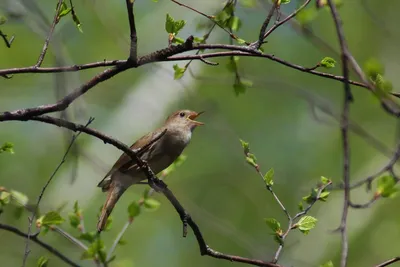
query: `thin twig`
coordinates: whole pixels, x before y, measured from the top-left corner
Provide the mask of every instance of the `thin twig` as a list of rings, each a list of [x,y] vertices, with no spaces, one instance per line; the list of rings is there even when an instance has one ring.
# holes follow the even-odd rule
[[[0,223],[0,228],[13,233],[19,236],[23,237],[27,239],[29,237],[32,241],[48,251],[63,261],[67,264],[74,267],[80,267],[80,265],[76,263],[69,259],[69,257],[63,254],[52,246],[40,240],[36,235],[32,236],[29,235],[12,226]]]
[[[49,43],[52,37],[55,27],[59,20],[59,15],[62,5],[63,0],[59,0],[57,6],[53,21],[48,34],[46,38],[45,42],[43,46],[42,51],[35,66],[36,67],[40,67],[43,61],[47,51]]]
[[[255,43],[251,44],[253,46],[257,48],[255,49],[259,49],[263,43],[265,33],[269,23],[270,23],[270,19],[271,20],[275,10],[277,9],[279,5],[278,3],[280,2],[279,0],[275,0],[266,18],[261,27],[259,35],[259,38]]]
[[[11,45],[15,37],[13,35],[10,39],[9,41],[6,34],[4,34],[0,29],[0,35],[4,41],[7,47],[10,48],[11,48]],[[8,76],[1,75],[0,76],[6,77]]]
[[[340,227],[341,237],[341,254],[340,267],[347,267],[348,247],[347,219],[350,201],[350,152],[348,131],[349,125],[349,112],[350,104],[353,99],[351,92],[349,81],[349,69],[348,64],[350,52],[349,52],[342,27],[342,23],[335,5],[332,0],[328,0],[328,2],[335,25],[341,49],[342,69],[344,80],[344,100],[341,123],[341,128],[343,152],[343,175],[344,195],[344,199],[342,215]]]
[[[31,232],[32,225],[33,221],[36,216],[37,212],[37,210],[39,207],[40,202],[43,196],[45,191],[52,180],[55,176],[58,171],[65,162],[68,155],[76,139],[77,139],[81,132],[77,132],[79,133],[73,136],[69,145],[60,162],[57,166],[48,180],[42,189],[38,197],[38,199],[35,208],[32,213],[31,217],[29,219],[28,233],[28,237],[26,240],[25,249],[22,266],[24,267],[26,265],[26,261],[30,252],[29,248],[29,244]],[[86,127],[95,119],[91,118],[85,126]]]
[[[281,238],[282,242],[279,246],[275,254],[273,261],[274,262],[276,263],[279,259],[279,258],[284,246],[284,242],[290,231],[293,230],[296,223],[295,220],[298,219],[304,215],[306,215],[308,212],[313,206],[320,198],[321,194],[326,188],[332,184],[331,180],[328,183],[320,187],[316,196],[308,206],[302,211],[298,213],[292,218],[289,219],[288,227],[286,231],[284,233]]]

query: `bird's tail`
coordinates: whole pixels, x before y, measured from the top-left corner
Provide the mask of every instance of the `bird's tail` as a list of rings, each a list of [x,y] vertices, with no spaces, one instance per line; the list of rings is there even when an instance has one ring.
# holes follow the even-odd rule
[[[116,185],[118,186],[110,186],[108,192],[106,201],[102,209],[101,214],[98,221],[97,227],[98,233],[99,233],[104,230],[105,226],[106,226],[107,220],[117,202],[126,189],[126,188],[120,185]]]

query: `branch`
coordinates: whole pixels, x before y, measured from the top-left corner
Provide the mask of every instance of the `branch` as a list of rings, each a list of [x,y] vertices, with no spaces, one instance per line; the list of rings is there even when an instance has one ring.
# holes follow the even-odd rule
[[[126,4],[128,15],[130,30],[130,49],[128,61],[130,61],[133,65],[137,65],[138,60],[137,55],[137,35],[135,23],[133,8],[133,6],[135,2],[134,0],[126,0]]]
[[[11,45],[14,39],[14,36],[11,37],[9,41],[6,34],[4,34],[0,29],[0,35],[4,41],[7,47],[10,48],[11,48]],[[5,76],[1,74],[0,74],[0,76]]]
[[[341,50],[342,68],[344,80],[344,102],[341,123],[341,128],[343,152],[343,173],[344,195],[344,203],[340,227],[342,248],[341,251],[341,256],[340,267],[347,267],[348,247],[347,222],[348,211],[350,204],[350,152],[348,132],[349,124],[349,112],[350,104],[353,100],[353,95],[352,97],[349,81],[349,69],[348,67],[349,53],[343,31],[342,27],[342,23],[335,5],[332,0],[328,0],[328,2],[335,25],[340,45]]]
[[[393,258],[382,263],[375,266],[376,267],[383,267],[388,266],[396,262],[400,261],[400,257],[397,257]]]
[[[79,267],[81,266],[71,260],[66,256],[60,252],[50,245],[38,239],[36,235],[30,236],[27,234],[12,226],[0,223],[0,228],[13,233],[17,235],[25,238],[29,238],[34,242],[51,253],[52,254],[56,256],[63,261],[69,265],[75,267]]]
[[[265,33],[269,23],[272,18],[274,12],[279,6],[278,2],[280,2],[279,0],[275,0],[266,18],[261,27],[259,35],[259,39],[251,45],[255,47],[257,49],[259,49],[263,43]]]
[[[59,15],[62,5],[63,0],[59,0],[57,6],[53,21],[48,34],[45,42],[43,46],[42,51],[35,66],[36,67],[40,67],[43,61],[47,51],[49,43],[51,39],[56,25],[59,21]]]
[[[37,202],[31,216],[28,220],[29,220],[28,233],[27,232],[28,237],[26,240],[24,257],[23,258],[23,262],[22,266],[24,267],[26,265],[26,261],[30,252],[29,247],[29,243],[31,235],[31,233],[32,223],[37,214],[37,211],[39,207],[40,203],[45,191],[52,180],[58,171],[65,162],[66,158],[72,147],[75,141],[78,137],[80,135],[80,131],[78,134],[73,136],[71,141],[62,159],[40,192]],[[95,119],[91,118],[90,118],[88,122],[85,126],[86,127]]]

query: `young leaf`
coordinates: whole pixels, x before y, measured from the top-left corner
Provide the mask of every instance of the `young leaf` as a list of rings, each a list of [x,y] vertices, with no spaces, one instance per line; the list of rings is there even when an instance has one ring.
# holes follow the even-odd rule
[[[239,139],[244,150],[245,155],[246,154],[249,153],[249,143],[244,141],[245,140]]]
[[[1,15],[0,16],[0,25],[5,24],[7,22],[7,18]]]
[[[12,190],[10,191],[12,199],[14,199],[17,205],[21,206],[25,206],[27,205],[29,200],[27,196],[19,191]]]
[[[229,19],[228,24],[230,29],[231,27],[232,31],[237,31],[241,28],[242,24],[242,23],[239,17],[235,16],[233,16]]]
[[[149,210],[154,211],[158,209],[160,205],[160,202],[152,198],[148,198],[144,200],[144,206]]]
[[[365,71],[367,76],[373,81],[375,81],[377,77],[378,74],[383,75],[385,71],[384,67],[376,58],[372,58],[368,60],[367,60],[365,64],[364,65],[364,71]]]
[[[5,205],[10,203],[11,195],[9,192],[3,191],[1,192],[0,193],[0,203],[1,205]]]
[[[286,4],[290,3],[291,0],[280,0],[281,5],[282,4]]]
[[[174,36],[173,40],[172,38],[172,43],[181,44],[185,43],[185,40],[179,37]]]
[[[378,180],[377,189],[377,194],[383,197],[392,197],[397,192],[397,188],[395,188],[396,183],[396,179],[393,177],[389,175],[383,175],[385,176],[381,176]]]
[[[279,232],[281,230],[281,226],[279,222],[276,219],[272,218],[267,218],[265,219],[264,219],[266,223],[271,229],[274,233]]]
[[[304,211],[303,203],[301,200],[298,205],[298,209],[301,211]]]
[[[321,176],[321,183],[324,185],[328,184],[330,181],[331,180],[323,176]]]
[[[128,207],[128,213],[131,218],[133,218],[139,215],[140,213],[140,207],[136,201],[133,201]]]
[[[13,143],[7,142],[3,144],[0,148],[0,154],[4,152],[7,152],[11,154],[14,154],[14,148],[13,150],[14,145]]]
[[[327,199],[330,193],[331,192],[326,191],[322,191],[324,192],[321,192],[318,200],[323,201],[325,202]]]
[[[178,34],[181,29],[185,26],[186,22],[187,21],[181,20],[177,20],[179,21],[175,21],[174,24],[173,29],[173,33]]]
[[[76,26],[81,33],[83,33],[83,32],[82,28],[81,23],[75,12],[72,12],[72,18]]]
[[[330,68],[334,68],[336,63],[336,62],[333,58],[329,57],[326,57],[322,59],[320,63],[321,66],[329,69]]]
[[[47,267],[48,265],[48,258],[47,258],[43,256],[42,256],[38,259],[37,263],[37,267]]]
[[[272,167],[264,176],[264,178],[263,176],[265,182],[267,186],[272,186],[274,184],[273,179],[274,174],[274,170]]]
[[[73,228],[78,228],[79,224],[80,224],[80,220],[79,215],[78,217],[75,213],[71,213],[68,215],[70,224]]]
[[[184,68],[180,68],[176,63],[174,66],[173,64],[173,68],[175,72],[174,75],[174,79],[177,80],[181,78],[182,78],[183,74],[184,74],[186,70],[185,66]]]
[[[172,33],[170,34],[174,33],[174,26],[175,22],[173,18],[167,13],[166,16],[165,28],[167,32],[168,33]]]
[[[316,224],[317,220],[317,219],[311,216],[303,216],[299,221],[297,224],[298,229],[303,233],[306,234],[308,234],[310,230],[314,228]]]
[[[64,220],[60,215],[59,213],[52,211],[51,211],[42,216],[41,221],[41,225],[46,226],[55,225],[59,225],[63,223],[64,221]]]
[[[93,243],[96,239],[96,232],[84,232],[86,233],[82,233],[79,237],[80,239],[88,241],[89,243]]]

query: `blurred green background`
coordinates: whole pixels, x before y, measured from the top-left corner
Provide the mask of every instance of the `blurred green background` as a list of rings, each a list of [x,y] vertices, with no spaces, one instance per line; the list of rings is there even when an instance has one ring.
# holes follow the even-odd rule
[[[291,214],[295,214],[300,200],[323,175],[339,183],[342,176],[342,152],[339,128],[337,122],[343,98],[342,84],[291,69],[265,59],[242,58],[239,62],[241,75],[255,84],[244,94],[236,96],[233,89],[234,75],[226,69],[228,59],[212,59],[221,65],[216,67],[193,61],[194,79],[187,72],[182,80],[173,80],[172,62],[148,65],[127,71],[93,88],[69,108],[68,119],[84,124],[90,117],[96,117],[91,126],[128,144],[160,125],[173,110],[184,108],[207,111],[201,119],[207,125],[196,130],[191,144],[184,152],[189,159],[166,180],[170,188],[199,225],[209,245],[220,252],[267,260],[271,259],[277,247],[263,218],[274,217],[286,228],[286,217],[273,200],[255,171],[245,163],[239,138],[248,141],[264,173],[272,166],[275,170],[275,190]],[[129,47],[129,32],[124,1],[73,1],[82,24],[83,34],[78,31],[70,18],[63,19],[57,27],[43,66],[67,65],[126,58]],[[117,257],[112,266],[237,266],[241,264],[200,256],[197,243],[190,230],[187,238],[181,237],[182,225],[174,209],[163,196],[156,194],[155,198],[163,204],[158,211],[141,213],[125,234],[126,245],[116,248]],[[0,143],[7,141],[15,143],[15,155],[1,154],[0,159],[0,186],[24,192],[34,203],[42,187],[61,159],[70,136],[66,130],[36,122],[2,122],[0,126]],[[76,199],[84,209],[86,230],[95,230],[98,210],[106,197],[96,185],[120,155],[120,151],[93,138],[81,134],[78,143],[81,153],[77,159],[70,155],[45,194],[41,206],[42,211],[53,210],[68,201],[62,214],[67,215]],[[376,58],[386,66],[386,76],[397,88],[400,55],[396,52],[400,36],[397,30],[399,1],[392,1],[388,6],[377,0],[363,1],[346,1],[340,9],[350,50],[361,65],[370,58]],[[349,216],[350,266],[372,266],[399,254],[400,216],[398,212],[399,198],[380,201],[368,210],[351,210]],[[35,63],[40,52],[57,1],[1,0],[0,11],[10,19],[0,30],[16,37],[11,49],[0,43],[0,68],[29,66]],[[295,230],[289,234],[280,262],[284,266],[317,266],[330,259],[338,266],[340,250],[340,235],[331,232],[339,226],[342,208],[342,193],[336,190],[327,202],[315,204],[310,214],[318,218],[318,225],[307,237]],[[5,111],[54,102],[102,70],[92,69],[74,73],[52,74],[19,74],[10,79],[0,79],[0,110]],[[179,36],[186,38],[189,34],[202,35],[195,26],[205,18],[168,1],[136,0],[135,9],[139,42],[139,55],[167,46],[167,35],[164,30],[165,14],[170,13],[174,18],[187,20],[187,24]],[[323,49],[320,45],[314,46],[308,37],[286,24],[270,36],[263,50],[287,61],[309,67],[313,66],[326,55],[340,61],[338,54]],[[365,89],[353,86],[355,101],[351,108],[351,120],[362,127],[390,151],[395,147],[396,121],[383,112],[377,100]],[[351,180],[355,181],[375,172],[388,161],[389,154],[376,149],[371,139],[351,133]],[[266,16],[268,3],[264,1],[255,8],[239,7],[237,13],[244,23],[238,34],[241,38],[252,41],[257,38],[260,26]],[[0,230],[0,257],[2,266],[21,266],[26,240]],[[128,218],[127,205],[141,196],[145,186],[130,187],[113,211],[113,230],[102,235],[108,248],[112,242]],[[337,51],[337,39],[329,10],[321,10],[310,26],[313,32]],[[51,231],[42,238],[78,262],[82,253],[80,249]],[[210,15],[223,7],[223,1],[205,0],[201,1],[187,0],[183,2]],[[50,257],[50,266],[62,266],[66,264],[32,243],[27,266],[34,266],[41,254]],[[29,212],[16,221],[9,206],[0,217],[0,222],[11,224],[26,232]],[[353,202],[365,202],[372,196],[362,188],[351,193]],[[211,42],[228,43],[230,38],[218,27],[211,36]],[[282,12],[289,13],[297,6],[297,0],[282,7]],[[77,235],[66,221],[61,227]],[[94,262],[88,260],[79,262],[84,266],[93,266]],[[328,72],[340,74],[340,65]],[[318,107],[332,111],[333,118]],[[76,182],[70,182],[75,174]]]

